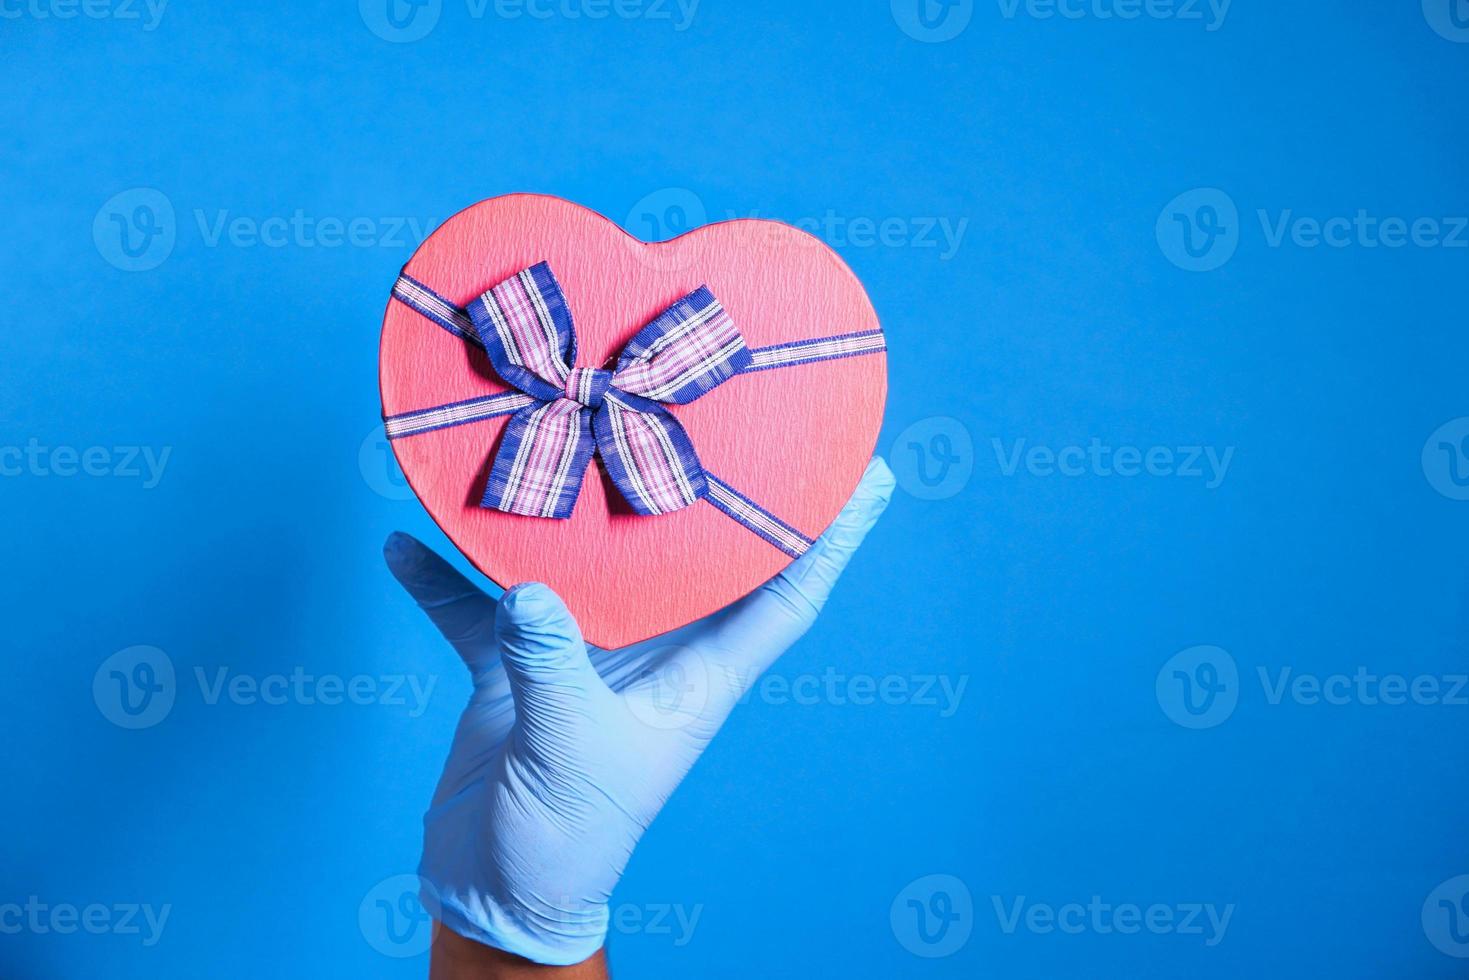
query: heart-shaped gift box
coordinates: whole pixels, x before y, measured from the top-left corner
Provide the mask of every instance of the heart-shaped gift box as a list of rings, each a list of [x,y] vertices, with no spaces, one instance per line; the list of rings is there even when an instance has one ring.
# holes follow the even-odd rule
[[[885,346],[873,307],[856,276],[822,241],[782,223],[749,219],[707,225],[666,243],[639,242],[600,214],[556,197],[518,194],[482,201],[449,219],[420,245],[395,286],[382,327],[380,380],[385,424],[401,468],[430,515],[475,566],[504,588],[523,581],[544,581],[564,598],[591,643],[612,648],[655,636],[710,614],[753,590],[796,558],[829,525],[855,488],[875,447],[886,395]]]

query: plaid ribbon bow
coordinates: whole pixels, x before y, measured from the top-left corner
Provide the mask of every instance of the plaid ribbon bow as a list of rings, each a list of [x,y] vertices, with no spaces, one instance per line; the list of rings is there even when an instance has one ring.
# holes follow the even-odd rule
[[[572,316],[549,264],[542,262],[513,276],[479,296],[466,311],[500,378],[534,400],[509,419],[480,506],[522,515],[561,519],[570,518],[592,455],[600,453],[609,476],[637,514],[657,515],[688,507],[709,493],[706,475],[684,427],[659,403],[682,404],[695,400],[748,367],[752,355],[727,312],[703,285],[644,326],[625,347],[613,370],[575,367],[577,346]]]
[[[736,375],[883,353],[887,347],[880,327],[749,349],[724,309],[705,286],[684,297],[633,336],[612,370],[576,367],[576,339],[569,307],[547,262],[522,271],[471,302],[467,310],[404,271],[394,287],[392,297],[462,341],[485,350],[500,378],[515,390],[384,416],[384,433],[393,441],[509,415],[481,505],[526,516],[569,518],[592,455],[602,455],[609,476],[637,513],[652,516],[684,508],[701,499],[787,555],[798,558],[814,540],[702,466],[682,425],[661,405],[689,403]]]

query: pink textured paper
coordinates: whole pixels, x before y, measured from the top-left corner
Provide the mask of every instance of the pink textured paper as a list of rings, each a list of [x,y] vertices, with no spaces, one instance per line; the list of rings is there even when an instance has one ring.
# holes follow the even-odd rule
[[[812,236],[773,221],[741,220],[706,226],[668,243],[641,243],[597,213],[555,197],[512,195],[482,202],[454,216],[424,242],[407,266],[407,273],[461,305],[519,270],[545,259],[560,280],[576,323],[580,366],[603,366],[642,325],[703,282],[710,286],[752,348],[876,328],[877,317],[859,281],[834,252]],[[791,559],[703,501],[673,514],[646,518],[630,514],[594,460],[572,518],[559,520],[514,516],[478,507],[505,417],[397,440],[393,445],[403,471],[432,518],[479,569],[504,588],[527,580],[547,583],[566,600],[590,642],[610,648],[654,636],[718,610],[779,572]],[[670,408],[686,428],[705,468],[813,538],[828,526],[857,484],[876,443],[886,392],[885,355],[877,354],[737,376],[692,404]],[[380,377],[384,414],[392,415],[506,390],[483,353],[402,304],[389,302],[382,332]]]

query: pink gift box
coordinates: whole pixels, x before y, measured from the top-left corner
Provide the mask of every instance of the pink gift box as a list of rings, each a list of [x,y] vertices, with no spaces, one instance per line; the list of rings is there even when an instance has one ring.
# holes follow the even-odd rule
[[[575,324],[579,367],[606,367],[643,326],[702,284],[708,286],[757,357],[775,357],[793,343],[810,358],[835,349],[841,356],[740,373],[687,405],[665,405],[687,432],[704,470],[806,539],[814,539],[829,525],[856,486],[875,447],[886,394],[886,366],[876,314],[860,282],[837,255],[815,237],[775,221],[739,220],[705,226],[666,243],[641,243],[605,217],[563,199],[537,195],[510,195],[481,202],[453,216],[420,246],[403,273],[461,309],[513,275],[544,260],[559,280]],[[394,450],[409,483],[435,521],[477,568],[504,588],[527,580],[547,583],[564,598],[591,643],[613,648],[663,633],[721,609],[781,571],[795,556],[736,520],[707,498],[666,514],[638,516],[618,492],[599,457],[588,468],[575,509],[568,519],[521,516],[480,505],[508,415],[393,438]],[[382,333],[380,378],[384,417],[391,418],[516,390],[499,377],[484,351],[396,296],[388,305]],[[856,335],[867,340],[810,349],[799,342]]]

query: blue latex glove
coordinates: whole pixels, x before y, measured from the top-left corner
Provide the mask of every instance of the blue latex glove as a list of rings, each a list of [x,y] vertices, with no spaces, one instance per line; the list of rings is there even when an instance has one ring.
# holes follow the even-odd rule
[[[884,462],[874,458],[850,502],[809,552],[759,589],[718,613],[660,637],[614,651],[589,647],[561,599],[544,584],[516,585],[497,604],[417,540],[398,532],[384,548],[390,569],[459,653],[473,674],[473,694],[458,726],[448,761],[425,821],[425,846],[420,868],[427,908],[455,933],[542,964],[569,965],[587,959],[605,944],[610,896],[637,842],[750,684],[810,628],[844,567],[888,503],[895,480]]]

